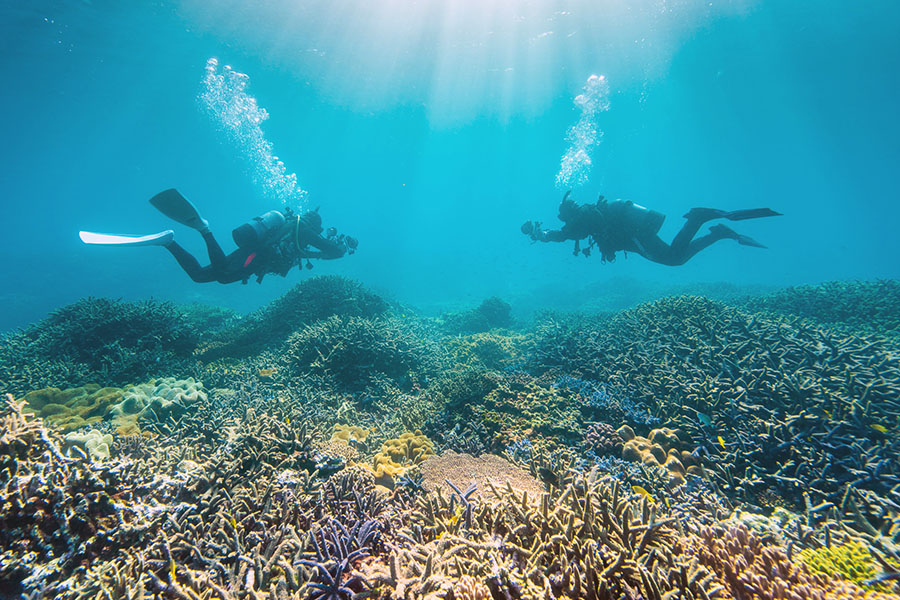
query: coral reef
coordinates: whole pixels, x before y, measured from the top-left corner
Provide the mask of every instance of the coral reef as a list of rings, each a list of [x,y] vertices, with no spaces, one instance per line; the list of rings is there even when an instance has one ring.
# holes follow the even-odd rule
[[[453,335],[479,333],[496,329],[509,328],[513,323],[510,305],[498,297],[492,297],[485,300],[476,308],[466,311],[444,314],[442,328],[444,332]]]
[[[246,317],[237,325],[218,334],[200,350],[200,355],[206,362],[225,357],[237,358],[249,356],[281,345],[293,333],[312,323],[334,316],[345,317],[373,318],[384,314],[389,307],[385,301],[356,282],[337,276],[318,276],[306,280],[295,286],[283,296],[257,312]]]
[[[627,387],[634,400],[646,404],[654,415],[667,415],[669,426],[685,431],[708,459],[703,464],[722,490],[739,498],[752,498],[768,488],[794,506],[803,506],[807,489],[814,507],[824,501],[839,505],[848,484],[884,494],[900,479],[897,439],[886,433],[895,428],[900,394],[900,358],[884,340],[745,312],[699,297],[677,297],[644,305],[603,320],[586,320],[582,325],[549,321],[541,323],[531,364],[538,369],[562,370]]]
[[[527,492],[531,498],[539,497],[544,490],[544,486],[525,471],[496,455],[486,454],[479,457],[447,451],[441,455],[427,458],[418,466],[423,478],[422,484],[427,491],[433,491],[441,487],[448,488],[451,484],[459,489],[466,489],[475,484],[476,490],[473,497],[478,497],[488,489],[488,481],[499,489],[505,489],[507,485],[520,492]],[[445,492],[452,493],[450,489],[445,489]]]
[[[303,328],[289,338],[283,359],[285,371],[294,376],[309,374],[325,376],[341,389],[352,391],[360,391],[384,378],[396,384],[411,386],[410,374],[417,372],[427,373],[436,370],[438,363],[437,348],[425,340],[410,326],[395,320],[334,316]]]
[[[20,395],[30,390],[53,386],[77,387],[91,382],[101,381],[109,385],[125,385],[159,375],[169,375],[189,372],[191,367],[190,357],[198,342],[198,335],[182,312],[173,304],[151,300],[137,303],[97,298],[87,298],[55,311],[43,321],[20,332],[6,335],[0,345],[0,386],[5,392]]]
[[[433,445],[429,439],[418,430],[414,432],[405,432],[397,438],[385,441],[373,460],[374,466],[375,481],[381,485],[393,489],[395,479],[401,476],[411,467],[420,464],[428,457],[434,454]]]
[[[531,329],[452,335],[430,320],[403,314],[384,316],[386,304],[344,279],[311,280],[234,328],[232,315],[197,306],[188,316],[210,362],[164,361],[164,372],[102,388],[94,365],[72,358],[45,358],[20,331],[0,353],[0,381],[27,386],[0,406],[0,598],[267,600],[391,599],[816,600],[900,598],[900,421],[900,356],[889,334],[890,298],[875,331],[845,312],[856,292],[872,301],[891,286],[846,289],[818,318],[802,314],[802,299],[835,290],[789,291],[751,310],[695,297],[668,298],[613,315],[543,315]],[[478,318],[510,326],[508,304],[490,303]],[[126,362],[147,357],[124,336]],[[90,338],[106,353],[109,337]]]
[[[103,421],[111,410],[122,401],[124,391],[120,388],[101,387],[95,383],[80,387],[61,390],[57,388],[46,388],[29,392],[23,398],[28,410],[38,415],[48,423],[63,431],[70,431]]]
[[[532,341],[529,336],[517,334],[501,335],[497,333],[478,333],[470,335],[450,338],[447,343],[452,362],[459,368],[482,368],[494,370],[499,370],[523,363]]]
[[[845,326],[853,330],[864,330],[887,334],[897,334],[900,329],[900,280],[877,280],[873,281],[835,281],[812,285],[790,287],[762,296],[756,296],[745,299],[738,305],[751,312],[767,311],[804,318],[820,324]]]

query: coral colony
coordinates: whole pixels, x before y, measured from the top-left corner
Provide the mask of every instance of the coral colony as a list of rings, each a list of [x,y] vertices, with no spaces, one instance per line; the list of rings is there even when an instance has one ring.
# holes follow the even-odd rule
[[[679,600],[820,600],[897,598],[900,575],[900,350],[900,289],[892,282],[826,284],[726,302],[682,294],[605,316],[544,314],[527,323],[515,321],[511,306],[499,298],[438,318],[421,317],[342,277],[309,278],[272,304],[247,317],[210,307],[84,299],[2,339],[0,350],[0,598],[337,600],[353,598]]]

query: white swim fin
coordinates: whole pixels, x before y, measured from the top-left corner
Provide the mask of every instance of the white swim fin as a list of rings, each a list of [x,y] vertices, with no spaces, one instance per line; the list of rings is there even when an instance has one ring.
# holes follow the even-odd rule
[[[174,241],[174,232],[171,230],[166,230],[158,233],[142,236],[126,236],[105,234],[82,231],[79,232],[79,236],[85,244],[100,245],[135,246],[166,246]]]

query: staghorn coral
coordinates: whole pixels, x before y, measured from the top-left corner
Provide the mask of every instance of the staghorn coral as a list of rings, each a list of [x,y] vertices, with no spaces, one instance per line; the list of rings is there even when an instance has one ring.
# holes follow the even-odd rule
[[[190,356],[198,341],[197,334],[181,311],[173,304],[151,300],[137,303],[99,298],[87,298],[55,311],[46,319],[19,332],[4,336],[0,349],[0,378],[7,392],[22,394],[28,391],[49,386],[79,386],[96,380],[115,385],[124,385],[158,375],[188,372],[191,368]]]
[[[882,339],[853,335],[767,315],[750,314],[714,301],[696,297],[674,297],[643,305],[606,319],[563,324],[547,321],[540,326],[531,363],[534,368],[579,372],[592,379],[626,386],[635,401],[645,403],[653,413],[670,416],[669,426],[684,430],[709,460],[706,470],[719,488],[736,499],[751,499],[767,488],[796,507],[805,505],[803,493],[808,490],[812,507],[827,501],[838,506],[849,483],[884,495],[900,477],[900,442],[888,433],[897,426],[900,391],[900,357]]]
[[[801,317],[820,324],[839,325],[853,329],[888,334],[900,333],[900,280],[875,280],[871,281],[825,282],[817,285],[793,286],[762,296],[750,297],[737,304],[745,309],[754,312],[771,311],[777,313]]]

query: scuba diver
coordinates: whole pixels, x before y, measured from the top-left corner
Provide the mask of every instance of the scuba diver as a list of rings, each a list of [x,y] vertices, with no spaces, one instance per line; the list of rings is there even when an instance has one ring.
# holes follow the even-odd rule
[[[732,239],[742,245],[760,248],[767,248],[750,237],[739,234],[723,224],[712,225],[707,234],[695,238],[702,225],[711,220],[722,219],[736,221],[782,215],[768,208],[762,208],[730,211],[708,208],[693,208],[683,217],[688,220],[669,245],[657,234],[665,219],[665,215],[628,201],[617,200],[610,203],[601,195],[596,203],[579,205],[569,198],[571,189],[564,196],[559,208],[558,218],[565,224],[558,230],[542,230],[540,222],[526,221],[520,230],[534,241],[549,242],[575,241],[574,254],[589,256],[594,246],[600,251],[602,263],[615,261],[617,251],[634,252],[654,262],[669,266],[683,265],[696,254],[719,240]],[[581,248],[580,241],[587,239],[587,247]]]
[[[206,243],[210,264],[202,267],[195,257],[174,241],[174,232],[170,230],[139,237],[101,234],[83,231],[79,233],[81,240],[87,244],[126,246],[164,246],[194,282],[203,283],[214,281],[225,284],[241,280],[245,285],[251,276],[256,276],[258,284],[268,272],[285,276],[294,265],[301,266],[305,258],[307,270],[313,268],[309,259],[336,259],[355,252],[358,243],[355,238],[338,233],[333,227],[323,233],[322,220],[317,209],[298,216],[289,207],[283,212],[272,210],[247,222],[232,231],[232,237],[239,248],[230,254],[225,254],[209,229],[208,222],[202,218],[195,207],[175,189],[168,189],[150,199],[151,204],[172,220],[197,230]]]

